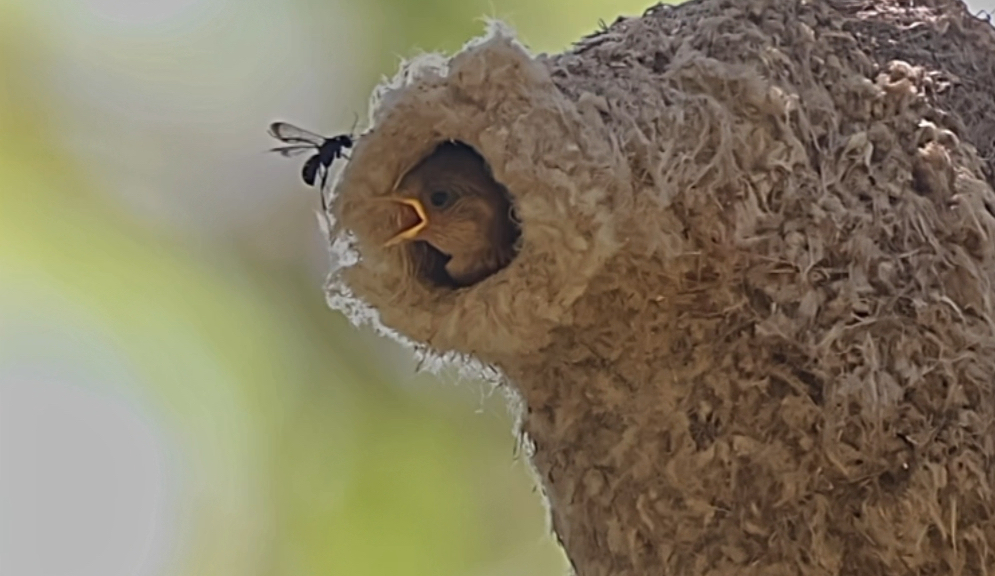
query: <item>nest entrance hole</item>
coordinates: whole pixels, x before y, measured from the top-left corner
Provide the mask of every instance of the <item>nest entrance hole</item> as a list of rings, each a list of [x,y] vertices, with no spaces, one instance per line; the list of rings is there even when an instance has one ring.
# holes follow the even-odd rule
[[[473,286],[503,269],[512,262],[519,252],[521,233],[521,222],[517,214],[514,199],[505,185],[496,179],[486,158],[473,147],[461,141],[455,140],[447,140],[437,145],[427,157],[444,151],[458,150],[472,155],[484,165],[487,176],[497,184],[501,192],[501,201],[507,209],[502,211],[503,217],[507,219],[506,224],[512,229],[513,255],[506,263],[471,282],[457,282],[445,268],[451,259],[451,255],[445,253],[426,241],[417,239],[408,245],[408,256],[418,279],[433,287],[452,290]]]

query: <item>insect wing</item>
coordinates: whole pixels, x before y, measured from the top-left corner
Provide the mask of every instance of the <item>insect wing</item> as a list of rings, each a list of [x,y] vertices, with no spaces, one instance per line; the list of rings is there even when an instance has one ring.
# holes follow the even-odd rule
[[[311,152],[315,151],[316,147],[310,144],[293,144],[293,145],[271,148],[270,152],[276,152],[285,157],[290,157],[299,155],[306,152]]]
[[[294,144],[309,145],[313,147],[320,147],[327,138],[285,122],[275,122],[270,125],[269,132],[271,136],[288,144]]]

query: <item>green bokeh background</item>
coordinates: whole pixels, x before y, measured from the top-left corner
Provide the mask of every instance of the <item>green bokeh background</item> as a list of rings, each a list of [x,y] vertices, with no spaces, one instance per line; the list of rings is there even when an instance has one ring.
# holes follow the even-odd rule
[[[556,51],[620,14],[639,14],[646,0],[489,0],[381,0],[334,2],[307,0],[0,0],[0,404],[1,574],[33,574],[334,575],[544,575],[565,573],[564,557],[546,532],[545,513],[525,463],[515,456],[510,419],[503,398],[479,383],[418,374],[406,350],[354,328],[325,305],[320,287],[329,264],[314,213],[319,199],[298,180],[300,164],[268,154],[267,123],[282,118],[328,134],[349,129],[356,115],[365,119],[367,96],[382,76],[395,73],[400,58],[432,50],[452,51],[483,30],[482,16],[509,21],[534,52]],[[146,472],[131,470],[149,460]]]

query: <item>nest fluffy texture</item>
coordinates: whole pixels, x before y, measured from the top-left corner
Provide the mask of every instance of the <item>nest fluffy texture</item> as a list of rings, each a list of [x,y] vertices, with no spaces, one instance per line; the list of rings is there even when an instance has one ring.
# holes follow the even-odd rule
[[[992,185],[995,115],[975,117],[995,105],[995,32],[955,2],[701,0],[619,21],[561,55],[533,57],[500,25],[450,59],[431,55],[411,61],[375,95],[371,124],[337,181],[331,233],[341,261],[328,283],[330,302],[356,319],[440,353],[465,354],[498,367],[523,400],[522,429],[549,504],[554,529],[579,575],[694,574],[995,574],[995,309],[995,196]],[[432,286],[415,277],[405,250],[379,248],[388,235],[381,201],[407,169],[447,138],[462,141],[479,151],[513,197],[522,226],[521,252],[508,267],[472,287],[454,291]]]

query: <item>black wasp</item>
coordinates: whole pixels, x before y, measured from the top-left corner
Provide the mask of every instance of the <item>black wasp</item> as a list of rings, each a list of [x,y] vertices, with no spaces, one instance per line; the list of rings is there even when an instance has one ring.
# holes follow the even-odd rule
[[[324,137],[285,122],[275,122],[270,125],[269,132],[271,136],[283,142],[288,145],[270,149],[286,157],[293,156],[310,151],[314,151],[313,155],[304,163],[301,174],[303,180],[308,186],[313,186],[319,174],[321,175],[320,188],[322,199],[322,208],[327,209],[324,193],[330,165],[338,158],[346,158],[344,150],[352,147],[354,141],[351,134],[343,134],[328,138]]]

